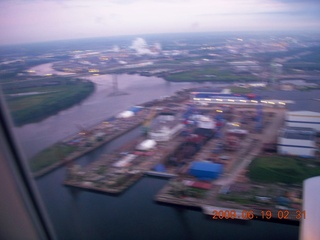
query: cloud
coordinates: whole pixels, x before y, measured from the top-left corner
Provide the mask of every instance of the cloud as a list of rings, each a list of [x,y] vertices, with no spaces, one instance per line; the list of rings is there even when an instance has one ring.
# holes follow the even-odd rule
[[[200,26],[199,22],[193,22],[191,25],[191,29],[198,29]]]
[[[160,43],[155,43],[154,46],[155,49],[160,52],[161,50],[162,52],[162,47]]]
[[[142,0],[111,0],[110,2],[117,4],[130,4],[141,1]]]
[[[319,4],[319,0],[277,0],[275,1],[286,3],[304,3],[302,4],[310,3],[314,3]]]
[[[119,52],[120,50],[119,46],[118,45],[114,45],[112,49],[113,52]]]
[[[201,0],[107,0],[0,0],[0,30],[3,34],[0,43],[9,42],[45,41],[68,38],[147,34],[158,33],[167,33],[208,31],[218,31],[280,29],[295,28],[304,29],[304,25],[317,30],[320,22],[320,2],[312,0]],[[143,38],[131,45],[138,54],[153,54],[157,51],[157,47],[148,45]]]

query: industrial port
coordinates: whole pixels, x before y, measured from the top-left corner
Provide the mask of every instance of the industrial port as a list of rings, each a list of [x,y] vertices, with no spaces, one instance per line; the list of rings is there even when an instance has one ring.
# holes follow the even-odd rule
[[[206,214],[213,215],[208,209],[230,209],[238,212],[244,210],[253,211],[257,218],[264,214],[261,210],[265,209],[270,210],[275,217],[279,211],[284,209],[293,213],[301,208],[302,189],[300,184],[266,183],[258,183],[250,180],[248,176],[248,166],[257,156],[276,156],[281,147],[278,142],[281,138],[280,129],[295,129],[285,124],[289,114],[285,106],[291,101],[265,100],[253,94],[242,95],[232,94],[227,91],[217,92],[197,92],[197,89],[185,89],[172,96],[144,104],[121,113],[107,123],[103,123],[89,130],[83,131],[78,135],[65,140],[65,144],[77,144],[82,150],[74,153],[73,158],[83,154],[138,126],[144,134],[111,153],[103,155],[95,162],[84,167],[74,164],[69,166],[64,184],[69,186],[112,194],[120,194],[145,175],[168,178],[168,183],[154,198],[156,202],[200,208]],[[308,153],[312,159],[316,153],[316,146]],[[315,131],[310,128],[301,130],[310,131],[315,137]],[[288,219],[295,220],[294,213]]]

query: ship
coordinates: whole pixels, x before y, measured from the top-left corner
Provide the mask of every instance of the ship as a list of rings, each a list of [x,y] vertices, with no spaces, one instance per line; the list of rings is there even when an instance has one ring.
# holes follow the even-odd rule
[[[159,141],[168,141],[170,140],[181,132],[184,127],[184,125],[179,118],[179,117],[170,112],[166,113],[167,112],[163,112],[158,115],[153,121],[150,127],[149,133],[148,134],[150,138],[158,142]]]

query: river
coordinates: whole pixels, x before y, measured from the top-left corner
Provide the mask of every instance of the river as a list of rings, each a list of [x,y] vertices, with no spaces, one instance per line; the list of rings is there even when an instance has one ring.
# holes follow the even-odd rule
[[[113,240],[134,239],[191,239],[298,239],[299,226],[255,220],[246,222],[213,220],[203,214],[199,211],[158,204],[153,201],[155,194],[166,184],[166,180],[149,177],[144,177],[120,196],[116,196],[62,186],[65,175],[66,167],[62,167],[36,180],[41,195],[59,239],[75,240],[88,239],[98,240],[109,239]],[[159,78],[153,77],[143,77],[135,75],[119,75],[118,78],[120,90],[129,94],[113,97],[108,96],[112,90],[112,75],[89,77],[96,85],[96,90],[92,95],[81,103],[41,122],[16,128],[15,132],[26,156],[30,157],[45,147],[77,131],[79,125],[84,127],[92,125],[132,106],[163,96],[170,95],[179,89],[200,85],[191,83],[169,83]],[[320,104],[312,98],[318,98],[320,91],[299,92],[261,91],[257,90],[257,94],[270,96],[271,98],[305,101],[288,107],[292,110],[315,110]],[[109,152],[117,148],[127,141],[134,138],[140,134],[139,130],[133,130],[120,138],[78,159],[77,163],[84,165],[96,160],[103,153]]]
[[[37,123],[29,124],[15,128],[15,133],[23,150],[25,155],[28,159],[44,148],[49,146],[58,141],[77,132],[81,128],[85,128],[93,125],[129,108],[134,105],[138,105],[148,101],[170,95],[179,90],[186,88],[197,86],[204,86],[204,84],[190,83],[171,83],[156,77],[146,77],[135,75],[122,74],[117,76],[119,91],[127,93],[126,95],[114,96],[108,96],[113,92],[112,83],[112,76],[108,75],[90,76],[85,78],[95,83],[95,90],[93,94],[80,103],[68,109],[61,111],[57,114]],[[52,69],[52,63],[47,63],[32,68],[37,74],[42,75],[50,73],[60,74],[61,73]],[[222,84],[217,85],[209,84],[212,86],[226,86]]]
[[[66,168],[62,167],[36,180],[37,185],[56,232],[59,239],[76,240],[85,240],[89,239],[100,240],[119,240],[128,239],[132,240],[183,239],[189,240],[226,239],[298,239],[299,226],[255,220],[242,222],[234,220],[225,221],[213,220],[199,211],[166,205],[158,204],[153,200],[156,193],[166,184],[167,180],[150,177],[144,177],[122,194],[117,196],[91,191],[87,191],[62,185],[66,172]],[[141,133],[136,129],[126,134],[126,136],[118,139],[78,159],[77,164],[86,165],[92,162],[102,154],[110,152],[118,147],[125,141],[129,141]]]
[[[66,137],[76,133],[79,129],[89,127],[131,107],[148,101],[170,95],[179,90],[192,87],[207,86],[219,88],[229,84],[219,84],[179,83],[172,83],[156,77],[147,77],[136,75],[121,74],[117,76],[119,90],[127,95],[113,96],[108,96],[113,92],[111,75],[90,76],[85,78],[95,83],[95,90],[93,94],[80,103],[68,109],[61,111],[57,114],[37,123],[29,124],[15,128],[15,133],[19,143],[24,152],[25,156],[29,159],[41,150]],[[279,99],[296,100],[297,103],[288,106],[289,110],[302,110],[319,111],[320,107],[320,101],[312,100],[320,97],[320,90],[304,91],[292,91],[288,92],[280,91],[266,91],[256,90],[257,94],[268,97],[270,99]],[[52,63],[47,63],[36,66],[32,68],[39,75],[44,75],[50,73],[65,75],[66,74],[52,69]]]

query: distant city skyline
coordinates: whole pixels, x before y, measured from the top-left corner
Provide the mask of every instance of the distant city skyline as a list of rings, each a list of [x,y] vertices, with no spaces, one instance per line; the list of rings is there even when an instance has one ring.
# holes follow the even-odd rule
[[[319,31],[320,27],[320,1],[316,0],[200,0],[165,0],[161,1],[151,0],[111,0],[107,1],[99,0],[46,0],[31,0],[27,1],[19,0],[2,0],[0,4],[0,28],[1,34],[0,45],[58,40],[126,35],[190,32],[239,31],[300,31],[304,30]]]

